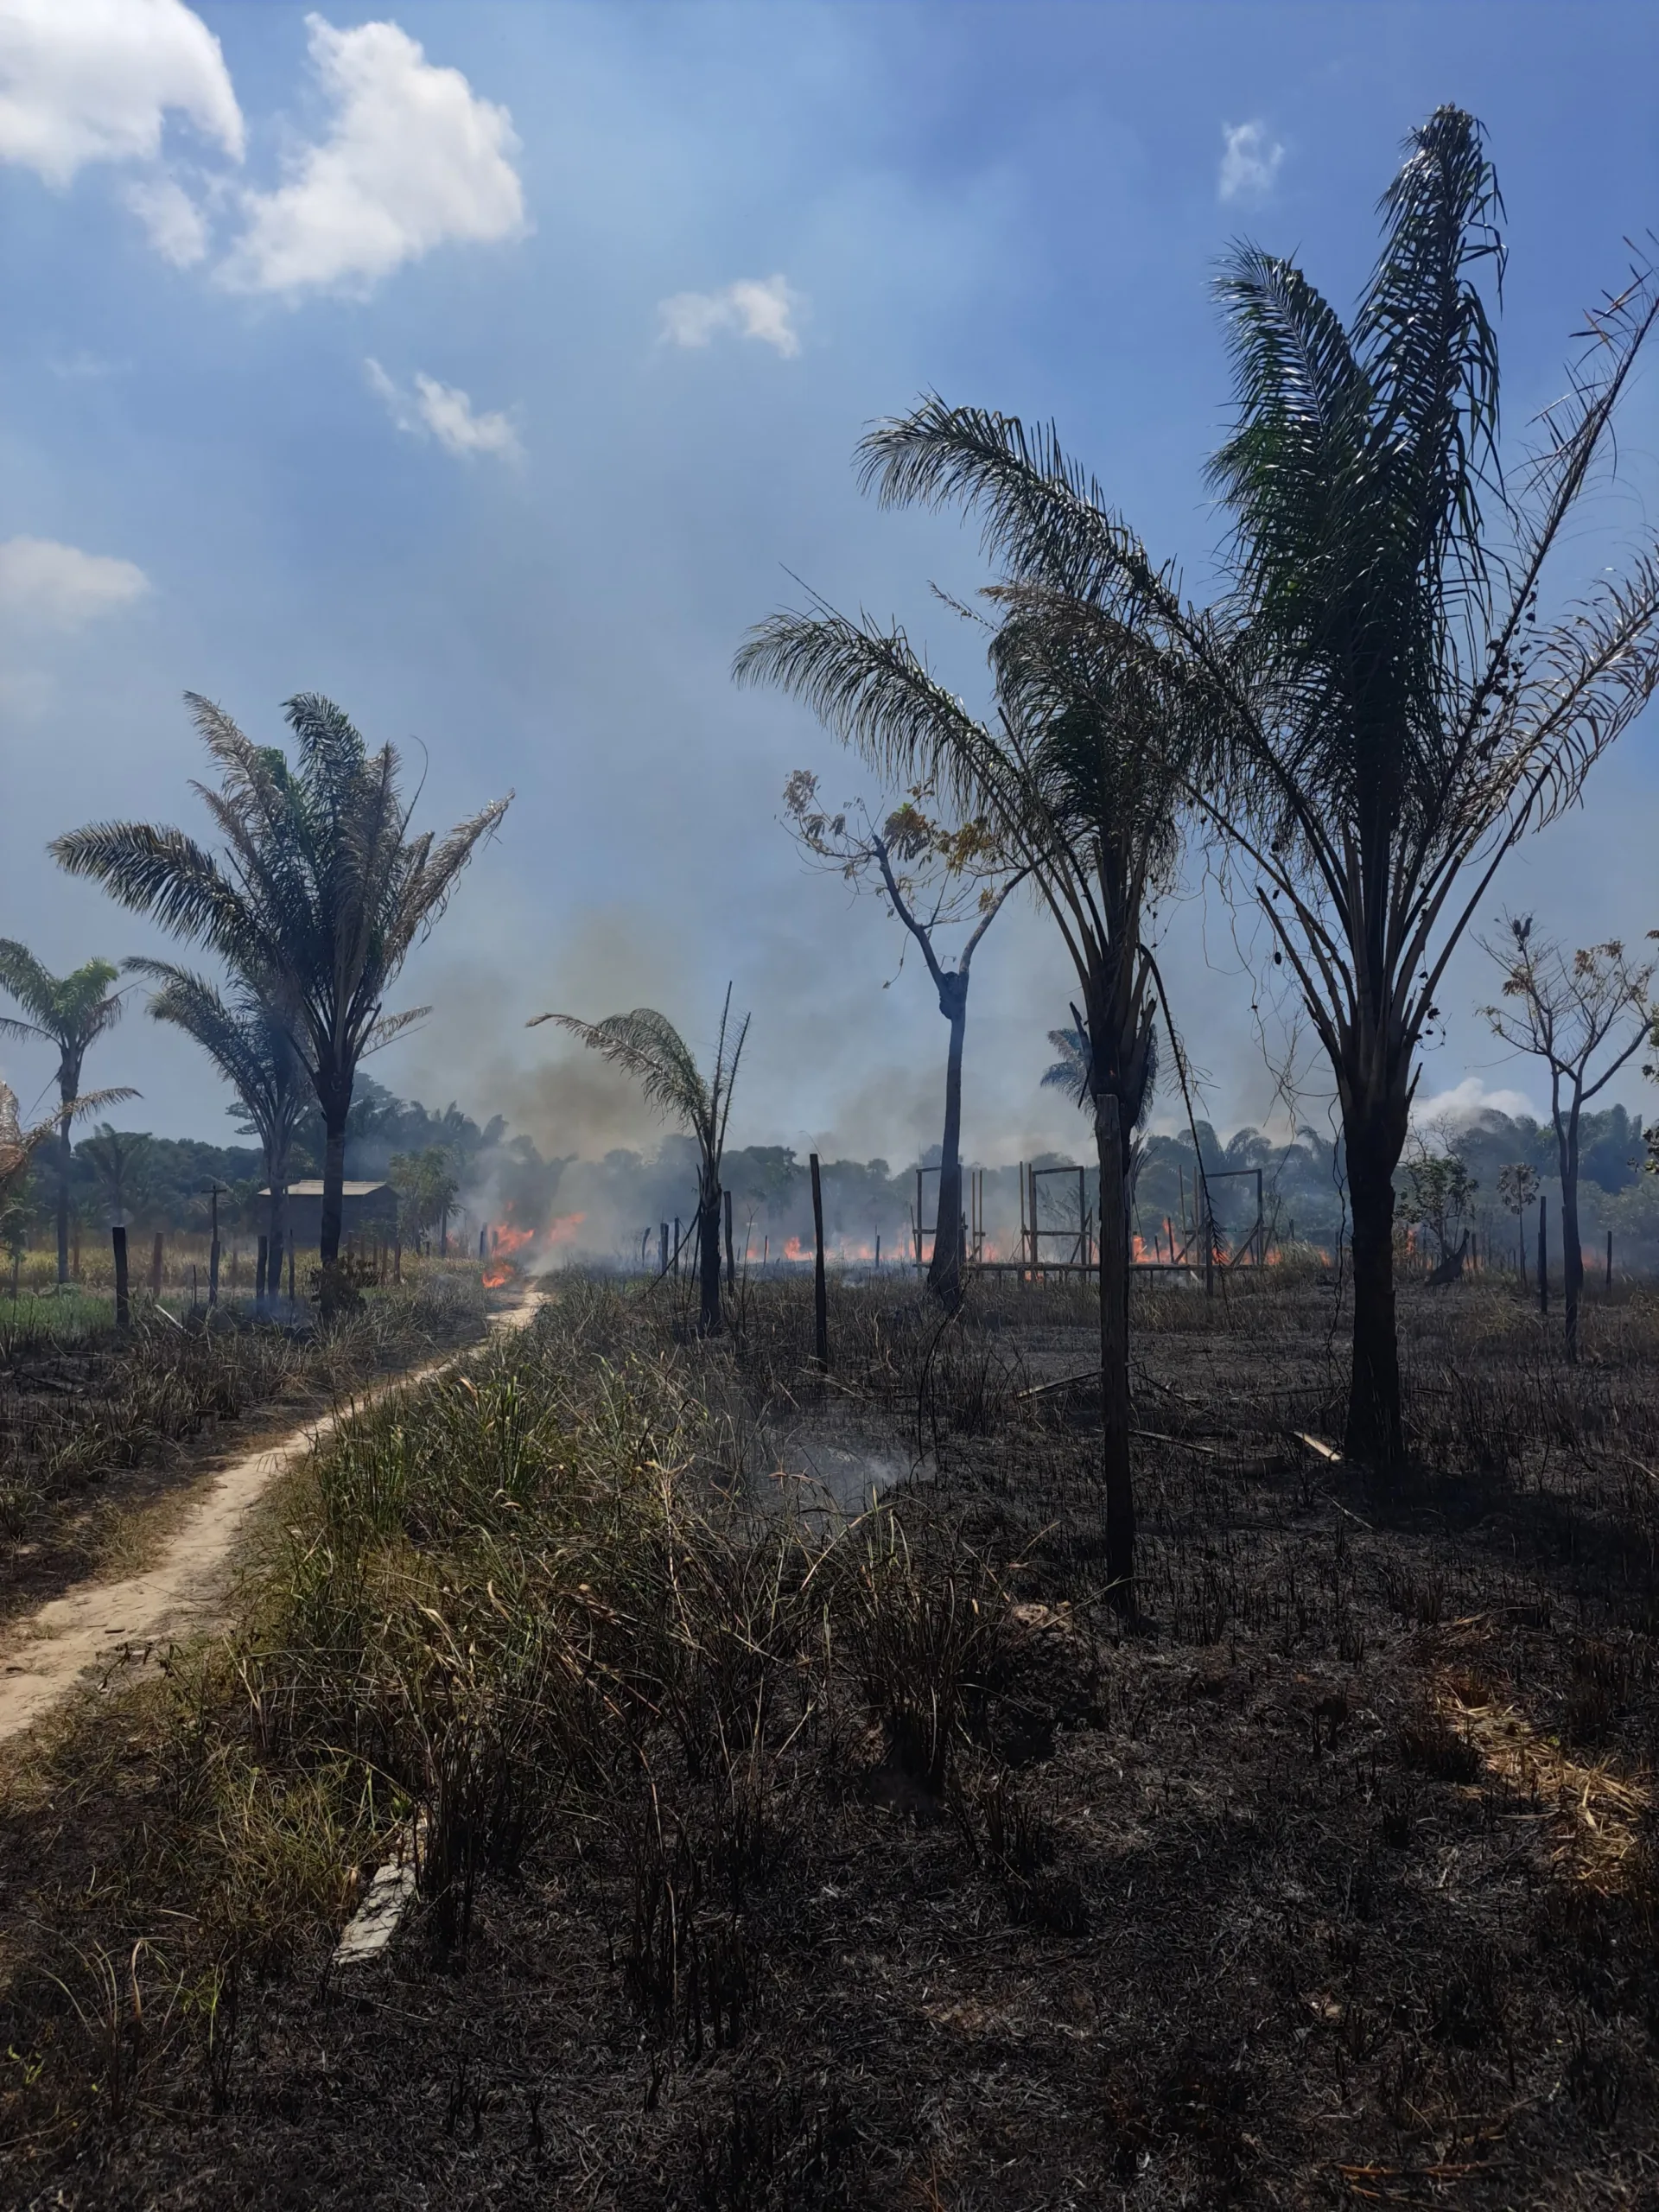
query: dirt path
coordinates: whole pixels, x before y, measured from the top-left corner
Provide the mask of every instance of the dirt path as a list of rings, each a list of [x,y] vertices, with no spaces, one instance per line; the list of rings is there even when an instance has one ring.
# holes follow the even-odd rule
[[[0,1744],[26,1731],[92,1669],[111,1667],[130,1649],[171,1640],[212,1618],[224,1594],[224,1571],[251,1509],[279,1475],[331,1434],[340,1416],[334,1414],[305,1423],[287,1437],[238,1459],[213,1475],[156,1567],[121,1580],[86,1581],[10,1625],[0,1641]],[[351,1411],[429,1379],[467,1356],[462,1351],[372,1387],[353,1400]],[[518,1305],[489,1319],[492,1328],[521,1327],[531,1319],[542,1300],[533,1291]]]

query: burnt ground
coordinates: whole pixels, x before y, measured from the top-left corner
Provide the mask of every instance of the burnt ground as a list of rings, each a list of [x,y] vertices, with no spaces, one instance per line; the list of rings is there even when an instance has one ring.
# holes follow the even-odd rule
[[[1174,1291],[1136,1296],[1142,1618],[1128,1630],[1103,1599],[1088,1390],[1021,1394],[1087,1364],[1090,1314],[1072,1293],[1001,1294],[914,1362],[876,1357],[834,1382],[930,1456],[896,1508],[917,1549],[984,1563],[979,1601],[1004,1608],[1000,1655],[942,1777],[899,1758],[876,1684],[844,1683],[781,1748],[741,1860],[696,1849],[696,1780],[653,1777],[615,1816],[557,1820],[478,1896],[468,1941],[439,1942],[431,1908],[417,1908],[385,1962],[342,1980],[326,1963],[351,1892],[312,1936],[218,1983],[171,1977],[189,1890],[120,1885],[136,1833],[192,1816],[176,1720],[138,1694],[75,1717],[12,1786],[0,1823],[8,1941],[9,2095],[0,2191],[29,2207],[575,2206],[764,2212],[836,2207],[1659,2206],[1659,1867],[1650,1797],[1659,1719],[1659,1310],[1640,1293],[1590,1316],[1585,1364],[1569,1372],[1529,1308],[1497,1287],[1402,1298],[1416,1474],[1385,1495],[1297,1439],[1339,1435],[1342,1359],[1329,1288],[1234,1286],[1211,1307]],[[780,1372],[783,1325],[753,1365]]]

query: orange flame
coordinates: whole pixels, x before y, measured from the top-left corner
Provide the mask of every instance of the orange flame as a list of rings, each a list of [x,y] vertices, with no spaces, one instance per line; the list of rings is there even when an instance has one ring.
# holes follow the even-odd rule
[[[517,1227],[507,1222],[492,1231],[492,1253],[482,1278],[485,1288],[503,1287],[519,1272],[518,1255],[537,1245],[550,1250],[573,1243],[587,1216],[580,1212],[554,1218],[543,1230]]]

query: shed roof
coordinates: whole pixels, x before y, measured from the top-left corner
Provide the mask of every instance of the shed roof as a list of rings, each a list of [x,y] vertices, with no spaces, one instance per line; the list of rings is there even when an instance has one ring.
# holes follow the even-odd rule
[[[382,1179],[374,1181],[345,1181],[342,1185],[342,1196],[346,1198],[361,1198],[392,1191],[392,1185]],[[322,1198],[325,1184],[320,1179],[312,1179],[292,1182],[286,1187],[289,1198]],[[270,1192],[268,1185],[257,1194],[262,1198],[270,1198]]]

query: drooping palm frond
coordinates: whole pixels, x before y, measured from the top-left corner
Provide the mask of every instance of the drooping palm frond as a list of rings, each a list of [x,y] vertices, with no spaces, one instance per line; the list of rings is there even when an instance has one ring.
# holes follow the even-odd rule
[[[654,1009],[644,1007],[589,1022],[572,1015],[553,1013],[534,1017],[528,1027],[552,1021],[637,1080],[648,1103],[664,1116],[683,1124],[689,1132],[702,1139],[714,1128],[711,1094],[687,1045],[667,1018]]]

